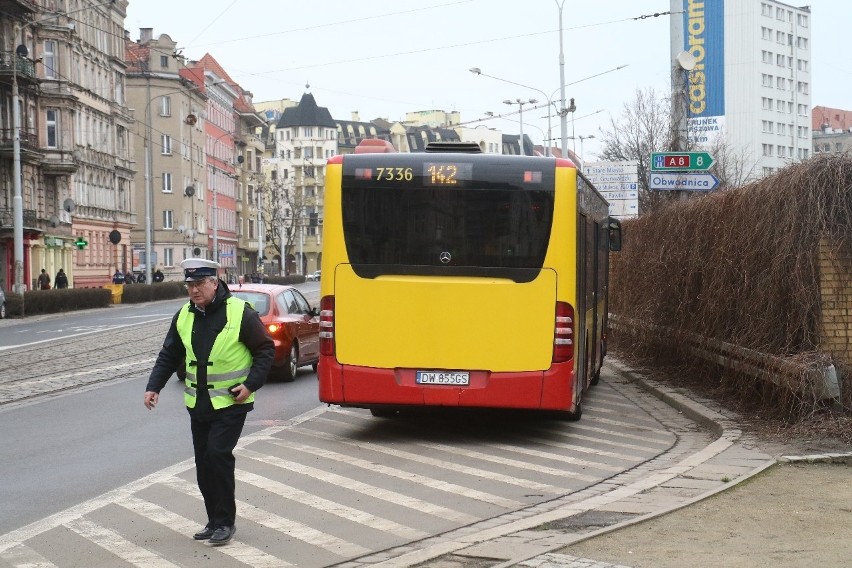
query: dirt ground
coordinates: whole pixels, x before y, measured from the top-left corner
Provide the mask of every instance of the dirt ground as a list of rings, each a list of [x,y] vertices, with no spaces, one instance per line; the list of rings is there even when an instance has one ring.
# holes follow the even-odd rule
[[[723,493],[660,517],[583,542],[560,551],[569,555],[638,568],[682,568],[687,566],[737,568],[822,566],[827,567],[852,566],[852,458],[839,463],[809,462],[781,463]],[[721,388],[711,377],[692,377],[688,380],[676,369],[662,370],[655,368],[653,379],[683,388],[702,398],[712,400],[741,426],[744,434],[761,450],[775,457],[852,452],[852,415],[849,406],[826,408],[795,420],[780,416],[758,401],[751,401]]]
[[[799,568],[806,565],[830,567],[852,566],[852,465],[827,463],[779,464],[758,476],[725,492],[693,505],[646,522],[586,541],[560,551],[570,555],[639,568],[672,568],[716,566],[730,568]]]

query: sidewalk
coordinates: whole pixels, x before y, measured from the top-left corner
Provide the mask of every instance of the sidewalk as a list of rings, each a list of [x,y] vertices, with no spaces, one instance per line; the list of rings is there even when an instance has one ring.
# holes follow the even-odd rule
[[[812,564],[822,566],[847,566],[852,553],[848,527],[852,516],[852,453],[799,456],[770,455],[760,449],[760,442],[744,436],[734,420],[710,401],[695,399],[635,373],[617,360],[608,359],[607,369],[640,386],[671,407],[714,433],[715,441],[688,454],[663,456],[588,490],[529,509],[421,542],[405,550],[387,551],[340,566],[372,566],[434,568],[498,568],[514,566],[545,568],[656,568],[694,566],[752,567],[765,566],[780,568]]]

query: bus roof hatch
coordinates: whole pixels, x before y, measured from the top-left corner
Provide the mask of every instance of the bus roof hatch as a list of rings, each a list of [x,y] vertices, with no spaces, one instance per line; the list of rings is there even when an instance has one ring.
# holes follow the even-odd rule
[[[354,151],[355,154],[370,153],[396,153],[397,151],[395,147],[388,141],[380,139],[363,139],[356,147]]]

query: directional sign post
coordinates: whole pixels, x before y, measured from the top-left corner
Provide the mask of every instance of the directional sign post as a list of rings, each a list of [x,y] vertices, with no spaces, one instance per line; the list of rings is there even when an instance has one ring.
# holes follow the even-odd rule
[[[649,189],[656,190],[706,191],[710,191],[716,188],[719,184],[719,179],[710,173],[704,172],[662,172],[652,171],[649,177]]]
[[[715,160],[708,152],[660,152],[651,154],[651,170],[655,172],[660,171],[706,171],[714,164]]]

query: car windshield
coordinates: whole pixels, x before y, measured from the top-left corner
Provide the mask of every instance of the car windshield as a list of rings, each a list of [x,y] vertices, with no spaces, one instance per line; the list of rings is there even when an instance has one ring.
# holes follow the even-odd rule
[[[258,313],[261,316],[267,315],[270,310],[269,295],[259,292],[237,291],[232,293],[232,295],[249,303]]]

